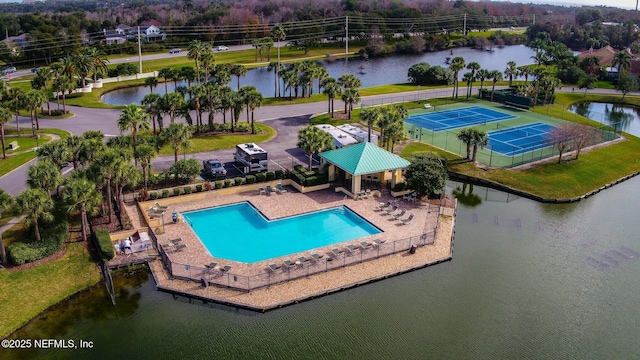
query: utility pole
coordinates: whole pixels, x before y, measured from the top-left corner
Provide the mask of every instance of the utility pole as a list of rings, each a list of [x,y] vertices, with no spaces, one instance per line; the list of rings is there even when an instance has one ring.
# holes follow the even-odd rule
[[[348,28],[348,16],[346,16],[345,19],[345,34],[346,32],[345,39],[345,55],[348,55],[348,43],[349,39]]]
[[[467,15],[468,14],[464,13],[463,30],[463,36],[466,36],[466,27]]]
[[[142,66],[141,47],[141,39],[140,28],[138,25],[137,29],[138,35],[138,41],[139,59],[139,73],[142,74]]]
[[[533,14],[533,21],[532,25],[535,25],[535,14]]]

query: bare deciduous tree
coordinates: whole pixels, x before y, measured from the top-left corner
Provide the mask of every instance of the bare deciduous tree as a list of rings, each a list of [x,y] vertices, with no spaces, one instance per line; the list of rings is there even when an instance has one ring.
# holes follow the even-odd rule
[[[562,162],[562,156],[565,152],[569,150],[571,145],[571,137],[570,124],[564,124],[554,128],[548,134],[548,140],[553,146],[557,148],[559,152],[558,163]]]

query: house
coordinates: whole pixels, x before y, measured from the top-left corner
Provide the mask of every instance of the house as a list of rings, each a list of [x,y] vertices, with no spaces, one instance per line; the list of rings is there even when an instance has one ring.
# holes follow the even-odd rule
[[[582,60],[587,57],[595,57],[599,59],[601,66],[611,66],[613,61],[614,56],[618,51],[612,48],[612,47],[608,45],[596,50],[592,48],[579,54],[578,55],[578,59]]]
[[[147,41],[157,41],[166,39],[166,34],[161,32],[159,28],[153,25],[148,26],[132,27],[129,32],[129,38],[136,38],[138,35],[138,29],[139,29],[142,40]]]
[[[25,47],[27,42],[27,34],[25,33],[23,34],[9,37],[2,40],[1,41],[6,44],[9,49],[11,49],[12,53],[14,56],[18,56],[21,50],[24,50]]]
[[[127,41],[127,36],[117,30],[109,30],[103,29],[103,32],[105,36],[105,39],[103,40],[103,44],[109,45],[116,44],[121,44]]]

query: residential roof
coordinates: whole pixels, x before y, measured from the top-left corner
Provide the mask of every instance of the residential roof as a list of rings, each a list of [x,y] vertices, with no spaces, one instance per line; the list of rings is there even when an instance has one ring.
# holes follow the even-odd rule
[[[612,47],[608,45],[596,50],[590,49],[579,54],[578,56],[580,60],[584,59],[584,58],[593,56],[599,59],[601,65],[606,66],[611,66],[613,61],[614,56],[618,51],[612,48]]]
[[[353,175],[371,174],[388,170],[392,170],[404,168],[410,165],[410,162],[371,143],[365,142],[346,147],[321,153],[319,155],[320,157]]]

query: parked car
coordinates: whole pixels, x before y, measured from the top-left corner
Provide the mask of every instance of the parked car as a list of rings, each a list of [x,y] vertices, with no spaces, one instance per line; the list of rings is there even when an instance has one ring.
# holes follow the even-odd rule
[[[180,53],[181,51],[181,49],[179,48],[176,48],[172,49],[168,52],[171,54]]]
[[[31,67],[31,72],[34,73],[36,73],[38,69],[38,67],[33,67],[32,69]]]
[[[2,70],[2,73],[6,75],[7,74],[13,73],[17,71],[17,69],[15,67],[11,66],[9,67],[8,67]]]
[[[216,179],[221,179],[226,177],[227,173],[226,169],[225,169],[223,163],[216,159],[203,160],[203,166],[206,174]]]
[[[216,49],[218,51],[225,51],[230,49],[226,46],[220,45],[221,46],[217,46]]]

